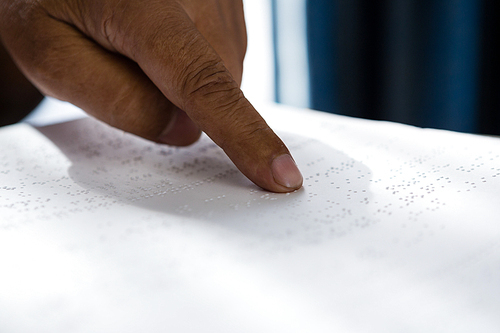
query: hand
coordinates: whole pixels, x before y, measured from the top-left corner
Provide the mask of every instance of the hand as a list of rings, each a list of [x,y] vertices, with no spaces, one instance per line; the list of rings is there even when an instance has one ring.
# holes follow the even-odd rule
[[[197,141],[201,129],[218,144],[245,175],[259,186],[275,192],[287,192],[299,188],[302,183],[302,177],[285,146],[246,99],[239,88],[246,45],[246,35],[242,2],[238,0],[3,0],[0,4],[0,33],[4,43],[24,73],[43,93],[73,103],[92,115],[113,126],[153,141],[174,145],[187,145]]]

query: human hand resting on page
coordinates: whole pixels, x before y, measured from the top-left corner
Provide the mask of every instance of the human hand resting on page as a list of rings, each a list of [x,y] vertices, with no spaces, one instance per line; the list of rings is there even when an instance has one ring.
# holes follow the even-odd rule
[[[44,94],[73,103],[97,118],[113,126],[153,141],[173,145],[188,145],[198,140],[201,129],[218,144],[245,175],[259,186],[275,192],[285,192],[300,188],[302,177],[283,142],[277,137],[241,92],[242,63],[246,49],[246,34],[242,0],[0,0],[0,33],[4,44],[23,72]]]

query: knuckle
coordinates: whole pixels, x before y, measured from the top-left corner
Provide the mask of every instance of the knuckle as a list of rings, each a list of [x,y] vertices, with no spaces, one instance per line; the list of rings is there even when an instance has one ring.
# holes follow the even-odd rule
[[[133,3],[128,1],[119,1],[116,3],[110,3],[105,1],[97,8],[92,8],[86,17],[90,18],[89,23],[85,25],[89,27],[90,30],[95,29],[96,31],[90,32],[99,43],[105,48],[114,52],[124,53],[128,51],[126,46],[128,41],[127,36],[133,35],[132,29],[138,26],[137,17],[140,11],[133,7]]]
[[[241,98],[242,94],[237,84],[220,59],[206,60],[202,56],[189,63],[181,75],[182,79],[180,85],[181,89],[182,99],[192,105],[187,105],[187,107],[194,106],[198,103],[203,103],[218,109],[224,109],[229,108]]]
[[[106,42],[111,45],[115,45],[116,43],[116,35],[114,32],[114,28],[113,26],[115,22],[115,12],[113,11],[107,11],[103,16],[101,21],[100,32]]]

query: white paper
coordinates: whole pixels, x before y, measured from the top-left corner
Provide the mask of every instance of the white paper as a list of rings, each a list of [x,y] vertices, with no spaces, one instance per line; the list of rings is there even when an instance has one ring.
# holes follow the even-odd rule
[[[288,145],[305,178],[303,189],[289,194],[275,194],[261,190],[241,175],[220,149],[205,137],[189,148],[174,148],[154,144],[111,128],[90,118],[36,129],[24,124],[0,129],[0,332],[411,332],[498,332],[500,328],[500,140],[496,139],[337,116],[285,107],[264,106],[258,109]]]

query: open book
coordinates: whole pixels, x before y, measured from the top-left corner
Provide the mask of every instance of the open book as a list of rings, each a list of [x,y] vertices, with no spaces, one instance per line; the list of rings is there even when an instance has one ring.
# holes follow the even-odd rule
[[[205,137],[189,148],[176,148],[155,144],[117,130],[89,118],[40,127],[23,124],[0,128],[0,332],[417,332],[500,332],[500,139],[411,127],[398,124],[356,119],[268,104],[257,109],[288,145],[304,176],[304,188],[291,194],[274,194],[260,189],[242,176],[221,150]]]

